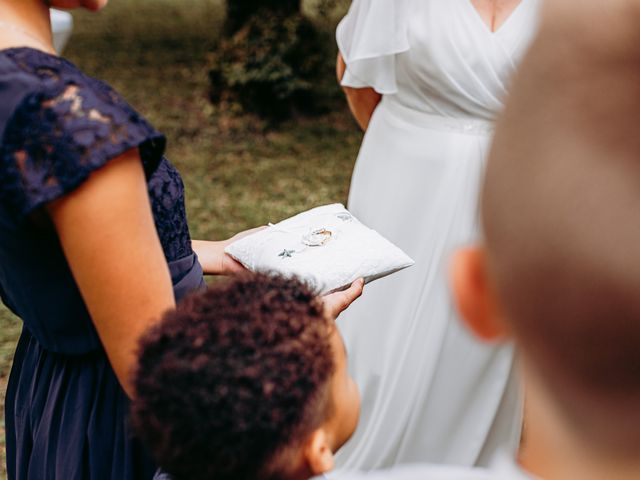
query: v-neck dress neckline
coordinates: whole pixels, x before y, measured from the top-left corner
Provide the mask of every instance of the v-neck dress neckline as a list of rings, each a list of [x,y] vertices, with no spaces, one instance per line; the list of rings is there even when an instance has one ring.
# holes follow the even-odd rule
[[[517,18],[525,8],[524,9],[524,4],[528,2],[525,0],[521,0],[509,15],[499,26],[495,31],[491,29],[489,25],[485,22],[480,13],[470,0],[459,0],[466,4],[475,19],[475,23],[489,35],[494,37],[498,37],[511,28],[511,25],[515,23]]]

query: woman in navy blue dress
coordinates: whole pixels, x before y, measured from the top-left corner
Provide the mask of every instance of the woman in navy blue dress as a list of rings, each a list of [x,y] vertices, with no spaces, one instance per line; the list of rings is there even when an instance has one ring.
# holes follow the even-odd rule
[[[163,156],[166,139],[106,85],[81,73],[73,64],[56,56],[52,45],[48,6],[97,8],[104,7],[108,0],[0,0],[0,231],[0,294],[4,303],[23,320],[24,328],[17,348],[6,396],[7,467],[10,480],[118,480],[151,479],[156,468],[132,435],[127,423],[128,399],[132,392],[129,375],[136,362],[136,342],[142,332],[187,293],[203,286],[203,274],[230,274],[243,269],[223,253],[227,242],[191,241],[185,214],[183,184],[178,172]],[[347,307],[362,291],[356,283],[349,291],[330,296],[326,303],[333,316]]]
[[[5,304],[23,320],[24,328],[18,345],[6,395],[7,469],[11,480],[150,479],[156,469],[127,426],[128,395],[132,394],[128,376],[135,361],[136,340],[142,331],[186,293],[203,286],[203,274],[229,274],[242,268],[222,253],[226,242],[191,242],[184,207],[183,184],[177,171],[163,156],[166,139],[106,85],[81,73],[73,64],[56,56],[51,41],[48,5],[99,9],[107,0],[0,0],[0,293]]]

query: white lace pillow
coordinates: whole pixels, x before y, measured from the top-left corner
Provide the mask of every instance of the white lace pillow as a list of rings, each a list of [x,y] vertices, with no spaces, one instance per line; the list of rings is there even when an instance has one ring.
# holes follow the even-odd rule
[[[266,273],[277,273],[287,276],[295,276],[306,281],[322,294],[342,289],[360,277],[369,282],[414,265],[414,261],[401,250],[376,232],[363,225],[339,203],[315,208],[297,215],[233,243],[225,251],[251,271]]]

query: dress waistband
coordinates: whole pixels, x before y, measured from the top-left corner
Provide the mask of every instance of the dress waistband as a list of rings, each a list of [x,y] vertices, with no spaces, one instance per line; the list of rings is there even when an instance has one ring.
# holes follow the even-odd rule
[[[415,126],[431,129],[435,129],[464,134],[489,136],[493,134],[495,126],[493,121],[468,117],[448,117],[435,113],[430,113],[417,110],[408,107],[401,104],[391,97],[387,96],[383,96],[380,106],[392,115],[399,118],[403,121]]]

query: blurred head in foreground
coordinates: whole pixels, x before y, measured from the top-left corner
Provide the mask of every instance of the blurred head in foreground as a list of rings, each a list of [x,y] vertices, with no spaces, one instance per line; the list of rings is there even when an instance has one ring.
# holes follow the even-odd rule
[[[356,385],[347,373],[345,348],[333,318],[327,318],[321,302],[309,288],[298,281],[259,275],[252,275],[215,285],[189,298],[171,312],[142,339],[140,361],[135,381],[137,395],[132,408],[134,427],[150,447],[162,467],[177,480],[307,479],[333,468],[333,453],[345,443],[355,430],[359,411],[359,396]]]
[[[470,325],[484,339],[514,338],[518,346],[527,382],[532,431],[545,440],[534,446],[549,467],[562,455],[566,466],[578,455],[594,470],[615,458],[616,469],[640,462],[640,243],[640,3],[617,0],[606,4],[592,0],[579,3],[562,0],[546,2],[540,33],[515,80],[504,117],[499,124],[488,166],[482,200],[484,244],[459,252],[454,263],[454,287],[460,309]],[[556,469],[544,478],[563,478]]]
[[[43,0],[45,4],[50,7],[54,7],[63,9],[67,9],[84,8],[92,11],[96,11],[101,9],[106,6],[109,0]]]

